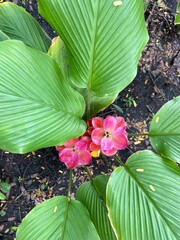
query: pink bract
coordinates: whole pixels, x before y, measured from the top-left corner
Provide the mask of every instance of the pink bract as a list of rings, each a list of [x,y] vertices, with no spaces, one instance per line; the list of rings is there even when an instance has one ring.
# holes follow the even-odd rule
[[[87,150],[88,144],[86,141],[84,141],[77,139],[71,139],[64,144],[64,148],[59,152],[59,159],[60,161],[65,163],[68,168],[72,169],[80,165],[86,165],[91,163],[92,158],[90,152]]]
[[[94,128],[91,135],[93,143],[100,146],[101,147],[101,151],[107,156],[111,156],[115,154],[118,150],[122,150],[128,146],[128,142],[126,130],[126,124],[123,118],[119,117],[107,116],[104,120],[100,117],[96,117],[92,119],[92,124]]]

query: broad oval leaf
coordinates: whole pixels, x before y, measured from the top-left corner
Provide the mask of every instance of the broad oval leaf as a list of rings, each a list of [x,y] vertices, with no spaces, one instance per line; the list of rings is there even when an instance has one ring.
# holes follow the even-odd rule
[[[100,240],[95,228],[90,219],[88,212],[84,206],[78,201],[74,200],[75,201],[70,201],[67,197],[63,196],[58,196],[48,200],[41,204],[36,206],[23,220],[20,226],[17,231],[16,240],[49,240],[47,239],[56,240],[78,240],[82,239],[91,240]]]
[[[150,127],[149,136],[150,134],[150,140],[153,147],[157,152],[169,159],[180,163],[180,96],[166,103],[156,114],[153,118]]]
[[[92,182],[87,182],[83,184],[78,188],[76,196],[76,199],[80,201],[87,209],[90,215],[90,217],[95,226],[100,237],[100,239],[105,240],[115,240],[116,238],[110,223],[108,216],[106,205],[106,186],[108,181],[108,177],[106,176],[99,176]]]
[[[4,32],[10,39],[14,39],[22,41],[29,46],[35,48],[44,52],[48,52],[47,51],[51,43],[51,40],[41,27],[37,21],[28,13],[21,7],[20,7],[15,4],[9,2],[5,2],[5,3],[0,4],[0,30]]]
[[[56,37],[58,38],[53,39],[53,42],[49,49],[48,54],[53,57],[60,67],[61,70],[67,82],[72,85],[75,89],[76,90],[81,93],[81,94],[84,98],[85,99],[87,108],[85,112],[84,119],[89,119],[93,116],[97,114],[100,110],[102,110],[112,103],[116,98],[118,94],[104,94],[104,96],[100,97],[99,97],[92,92],[87,89],[81,89],[74,86],[69,80],[70,79],[69,74],[68,52],[63,42],[60,38],[61,37]],[[90,103],[90,107],[88,110],[89,102]]]
[[[116,232],[118,239],[127,240],[133,239],[144,240],[160,239],[167,240],[175,240],[180,239],[180,227],[179,223],[180,209],[180,200],[179,196],[180,190],[180,171],[176,164],[168,159],[164,159],[150,151],[141,151],[132,155],[127,161],[124,167],[119,167],[112,173],[107,186],[107,205],[109,213],[109,216]]]
[[[49,56],[37,50],[31,48],[19,41],[10,40],[0,42],[0,101],[0,148],[13,152],[24,153],[40,148],[50,146],[61,145],[69,139],[77,137],[83,134],[86,129],[86,123],[80,119],[84,115],[85,105],[83,97],[77,92],[64,80],[60,69],[54,60]]]
[[[114,1],[112,0],[99,0],[95,1],[89,0],[80,0],[76,1],[72,0],[38,0],[40,13],[57,32],[64,42],[69,54],[70,76],[74,85],[80,88],[86,88],[94,93],[98,96],[104,96],[104,94],[115,94],[122,90],[132,81],[136,74],[137,70],[137,65],[141,52],[148,40],[148,36],[145,24],[144,17],[143,0],[124,0],[120,6],[115,6]]]

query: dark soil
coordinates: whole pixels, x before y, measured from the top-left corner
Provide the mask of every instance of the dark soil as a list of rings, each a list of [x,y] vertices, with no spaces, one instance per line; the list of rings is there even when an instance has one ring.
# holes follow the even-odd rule
[[[128,124],[128,133],[144,132],[148,131],[149,124],[153,116],[164,103],[179,95],[180,89],[179,85],[180,67],[180,33],[174,25],[174,16],[177,2],[175,0],[167,1],[151,1],[149,6],[145,14],[150,37],[149,42],[142,55],[139,65],[137,77],[124,91],[120,93],[119,97],[112,106],[99,114],[104,117],[108,114],[117,114],[123,116]],[[39,150],[35,152],[23,155],[14,154],[4,151],[0,151],[0,178],[11,185],[10,193],[8,191],[6,200],[0,202],[0,239],[5,240],[11,240],[15,238],[15,230],[27,213],[37,204],[47,199],[57,195],[66,195],[69,175],[68,171],[63,163],[59,162],[57,153],[55,148],[48,148]],[[129,139],[130,145],[126,150],[119,152],[124,162],[130,155],[138,150],[145,149],[151,149],[148,138],[139,137],[134,139]],[[55,33],[42,18],[38,15],[36,1],[16,1],[14,2],[25,7],[40,23],[50,36],[54,37]],[[103,173],[109,173],[112,171],[102,159],[95,159],[89,168],[94,176]],[[88,178],[83,168],[74,169],[74,181],[72,197],[75,195],[77,187],[82,183],[88,179]],[[112,168],[116,168],[116,164],[112,158],[110,161]],[[118,112],[116,104],[122,109],[123,113]]]

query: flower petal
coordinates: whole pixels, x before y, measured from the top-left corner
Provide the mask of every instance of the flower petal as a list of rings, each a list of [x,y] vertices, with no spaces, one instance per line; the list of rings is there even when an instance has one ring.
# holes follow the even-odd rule
[[[101,146],[99,145],[94,144],[96,143],[91,142],[90,145],[90,150],[95,152],[100,150],[101,148]]]
[[[92,119],[92,124],[94,128],[103,128],[103,121],[105,121],[101,118],[99,117],[95,117],[93,118]]]
[[[125,118],[120,117],[116,117],[117,123],[116,129],[117,128],[118,128],[122,126],[126,127],[126,123],[124,119]]]
[[[79,141],[79,138],[73,138],[75,139],[71,139],[67,141],[64,145],[66,148],[73,148],[75,144]]]
[[[78,155],[78,165],[86,165],[91,163],[92,159],[90,152],[87,150],[86,150],[82,152]]]
[[[83,135],[80,139],[80,141],[82,141],[86,142],[87,146],[88,149],[89,147],[89,146],[92,141],[90,137],[90,136],[85,135],[87,136]]]
[[[70,162],[65,163],[68,168],[72,169],[78,166],[78,154],[75,152],[73,152],[72,157]]]
[[[60,146],[56,146],[56,150],[58,151],[62,151],[65,147],[64,145]]]
[[[102,141],[101,142],[101,149],[104,151],[109,151],[114,147],[113,143],[113,139],[111,138],[103,137]]]
[[[75,147],[75,151],[76,150],[79,152],[85,151],[87,148],[87,143],[84,141],[80,141],[82,140],[79,141],[76,143],[74,149]]]
[[[64,148],[59,154],[59,160],[62,162],[66,163],[70,162],[72,158],[73,150],[72,148]]]
[[[103,126],[105,133],[106,131],[110,132],[114,131],[116,127],[117,123],[117,121],[115,117],[111,116],[107,116],[104,121]]]
[[[91,154],[92,157],[96,158],[100,156],[100,151],[92,151]]]
[[[102,150],[102,153],[107,156],[112,156],[116,154],[117,153],[117,149],[113,148],[109,151],[107,150]]]
[[[97,128],[93,130],[91,137],[93,142],[97,145],[101,145],[101,141],[104,135],[104,130],[101,128]]]
[[[116,150],[121,150],[127,147],[128,145],[128,140],[126,130],[125,132],[126,127],[120,127],[114,131],[113,134],[113,142],[114,148],[118,149]]]

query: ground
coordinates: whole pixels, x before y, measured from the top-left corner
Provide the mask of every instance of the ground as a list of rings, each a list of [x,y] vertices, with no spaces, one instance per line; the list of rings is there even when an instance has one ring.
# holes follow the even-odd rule
[[[149,124],[153,116],[164,103],[179,95],[180,89],[179,85],[180,67],[180,33],[177,27],[174,26],[174,17],[177,2],[175,0],[167,1],[151,1],[149,6],[145,14],[146,22],[150,37],[149,42],[145,49],[139,62],[138,71],[136,78],[125,90],[121,92],[114,104],[99,115],[104,116],[108,114],[117,114],[124,117],[128,125],[128,133],[144,132],[148,131]],[[64,164],[58,161],[58,155],[55,148],[47,148],[23,155],[14,154],[4,151],[0,151],[0,178],[7,182],[11,185],[11,189],[6,195],[6,200],[0,202],[0,239],[5,240],[14,240],[16,227],[18,226],[26,214],[37,204],[47,199],[57,195],[67,194],[67,188],[69,173]],[[120,153],[124,162],[130,155],[138,150],[145,149],[151,149],[148,138],[142,138],[129,139],[129,144],[128,148]],[[16,0],[15,3],[22,5],[36,18],[51,37],[55,37],[55,33],[37,13],[37,6],[36,1],[20,1]],[[100,158],[93,161],[89,168],[94,176],[103,173],[109,173],[113,170]],[[82,183],[88,179],[88,178],[83,168],[79,168],[74,170],[72,198],[75,195],[77,187]],[[116,168],[116,164],[112,158],[110,161],[112,168]]]

